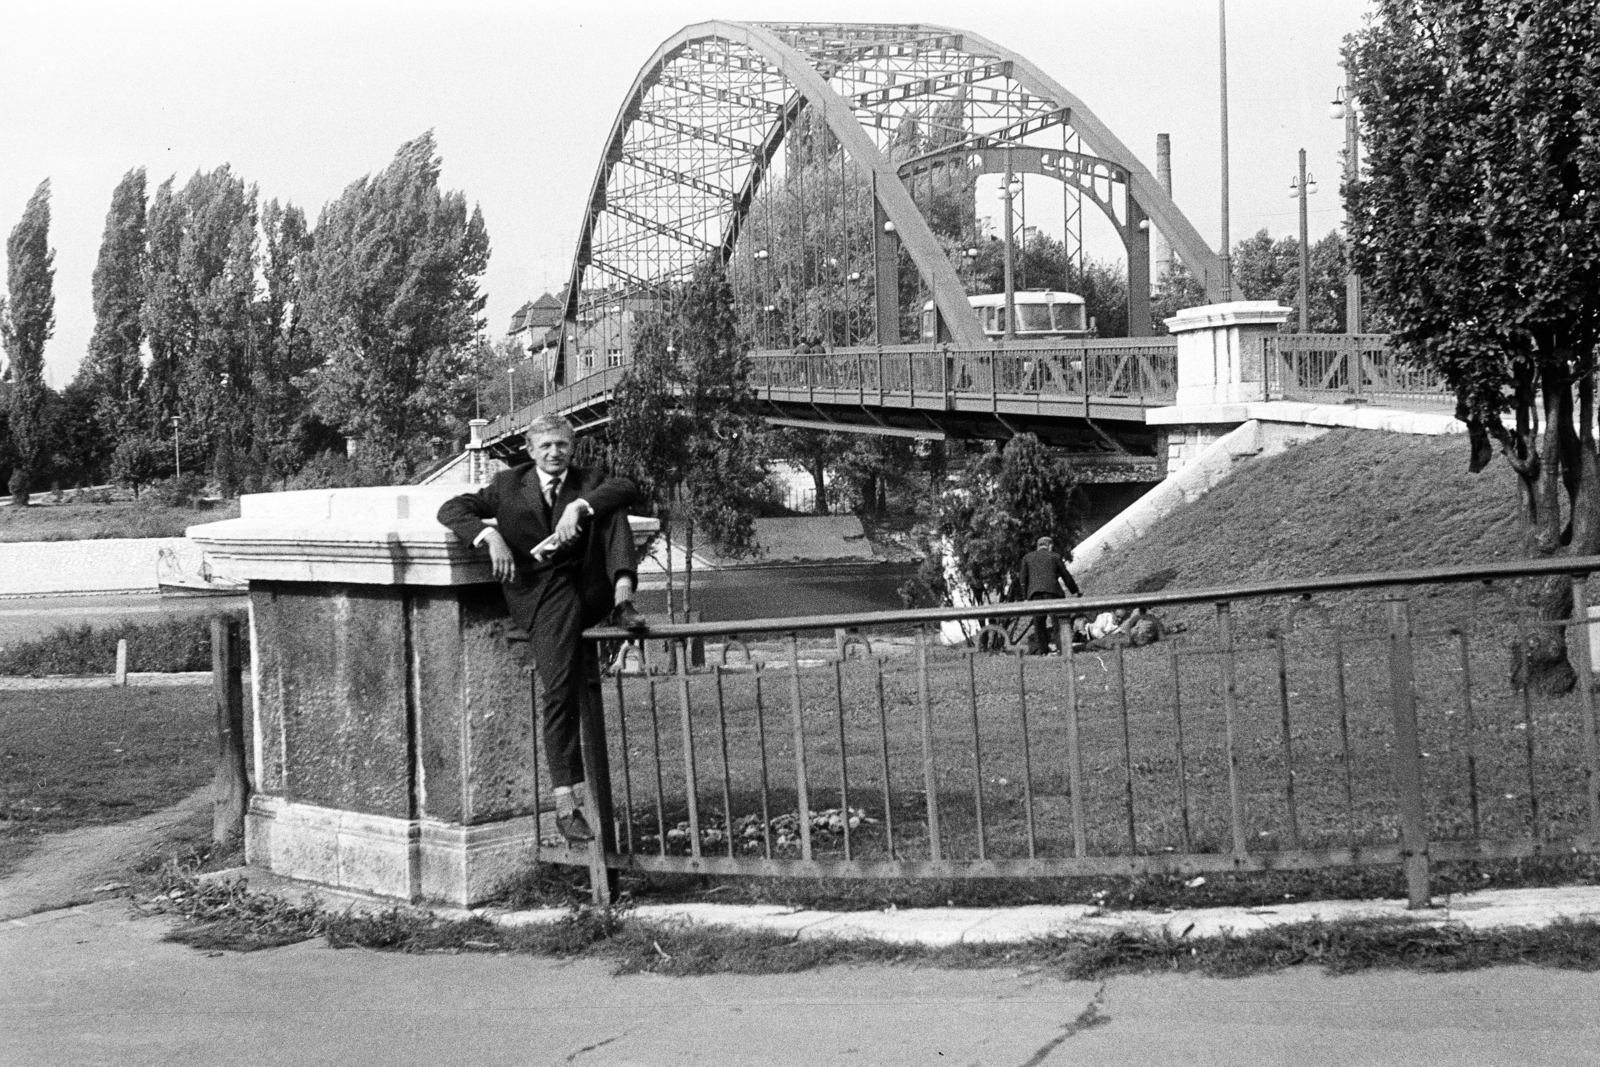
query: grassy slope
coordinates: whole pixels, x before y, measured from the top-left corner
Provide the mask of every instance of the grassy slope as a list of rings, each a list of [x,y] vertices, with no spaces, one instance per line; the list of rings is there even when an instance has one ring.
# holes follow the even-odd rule
[[[1430,437],[1335,429],[1319,439],[1270,458],[1247,464],[1207,495],[1158,522],[1147,537],[1085,575],[1089,595],[1127,591],[1143,579],[1168,567],[1178,571],[1167,588],[1196,588],[1314,576],[1469,563],[1518,557],[1515,475],[1500,461],[1478,476],[1467,473],[1468,450],[1464,436]]]

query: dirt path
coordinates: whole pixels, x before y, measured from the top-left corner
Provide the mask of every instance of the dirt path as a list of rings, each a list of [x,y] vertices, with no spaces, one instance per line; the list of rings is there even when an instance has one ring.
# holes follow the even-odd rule
[[[83,828],[45,836],[11,873],[0,878],[0,921],[107,897],[124,889],[129,869],[158,850],[180,825],[210,810],[211,786],[207,784],[173,806],[129,822]],[[95,891],[114,883],[118,888]]]

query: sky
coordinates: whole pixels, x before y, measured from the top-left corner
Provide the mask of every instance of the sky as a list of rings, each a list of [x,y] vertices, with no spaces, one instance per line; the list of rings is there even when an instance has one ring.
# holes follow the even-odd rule
[[[1039,3],[880,0],[536,3],[488,0],[424,3],[407,0],[208,0],[202,3],[167,0],[0,0],[0,232],[9,232],[41,179],[51,180],[57,326],[46,352],[47,378],[57,389],[70,381],[92,333],[91,278],[113,186],[128,169],[145,166],[151,186],[225,164],[270,197],[302,205],[311,219],[350,182],[384,167],[402,143],[431,128],[443,159],[442,182],[482,207],[493,248],[484,282],[488,337],[499,337],[520,303],[563,284],[604,139],[635,77],[659,44],[683,26],[706,20],[923,22],[970,30],[1028,57],[1073,92],[1153,171],[1156,134],[1171,134],[1175,201],[1213,247],[1221,241],[1217,0],[1055,0]],[[1329,119],[1343,35],[1360,30],[1369,0],[1229,0],[1228,23],[1231,240],[1266,229],[1276,238],[1297,232],[1297,207],[1287,194],[1302,146],[1321,189],[1309,202],[1312,240],[1342,224],[1338,179],[1344,125]]]

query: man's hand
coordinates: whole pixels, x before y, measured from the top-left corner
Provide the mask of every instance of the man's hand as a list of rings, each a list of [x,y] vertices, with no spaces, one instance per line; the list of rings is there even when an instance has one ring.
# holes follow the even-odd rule
[[[516,576],[515,560],[510,547],[498,530],[492,527],[487,527],[481,541],[489,547],[493,573],[496,579],[504,583],[512,582]]]
[[[556,547],[564,547],[577,539],[581,533],[581,523],[592,511],[586,500],[579,499],[572,502],[565,509],[552,535]]]

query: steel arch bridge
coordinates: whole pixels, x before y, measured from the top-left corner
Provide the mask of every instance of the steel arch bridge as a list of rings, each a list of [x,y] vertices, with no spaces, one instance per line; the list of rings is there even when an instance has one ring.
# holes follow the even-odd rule
[[[628,358],[633,322],[663,288],[684,279],[709,258],[728,269],[747,327],[760,348],[789,350],[797,338],[826,338],[833,350],[898,344],[915,326],[926,302],[934,309],[930,339],[968,348],[989,343],[968,307],[959,251],[977,236],[972,196],[978,173],[1041,174],[1058,180],[1066,257],[1082,271],[1082,214],[1091,205],[1109,219],[1128,251],[1130,335],[1148,333],[1148,230],[1153,225],[1214,299],[1222,276],[1217,257],[1142,162],[1075,96],[1023,56],[968,31],[921,24],[811,24],[710,21],[686,27],[661,44],[636,77],[610,129],[583,214],[565,299],[560,355],[551,377],[570,391],[584,379],[605,379]],[[1015,228],[1026,228],[1026,203]]]

